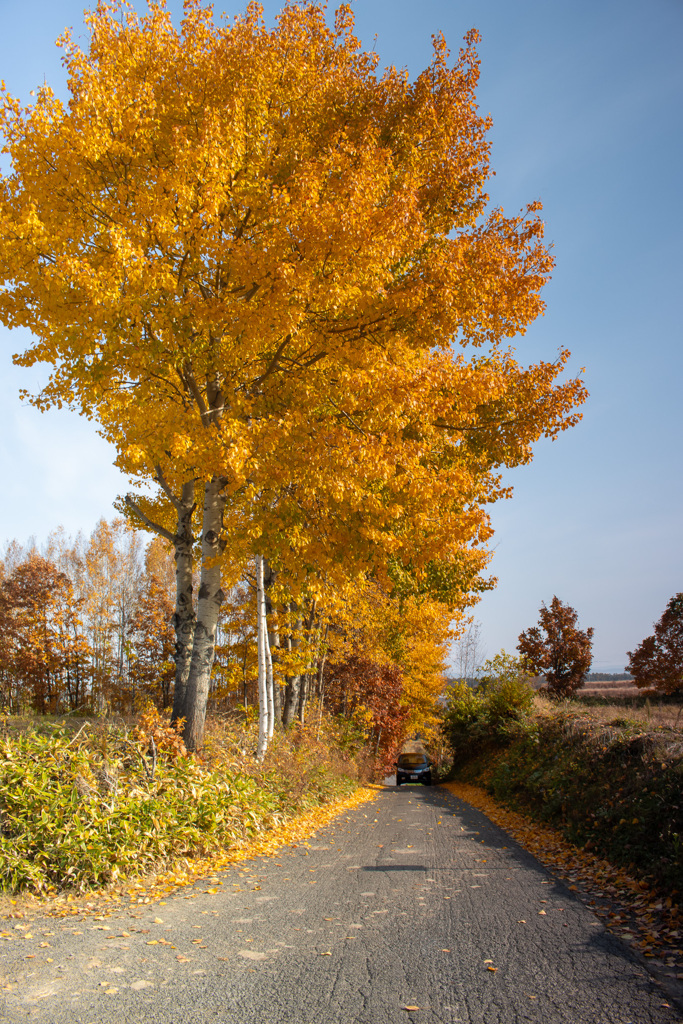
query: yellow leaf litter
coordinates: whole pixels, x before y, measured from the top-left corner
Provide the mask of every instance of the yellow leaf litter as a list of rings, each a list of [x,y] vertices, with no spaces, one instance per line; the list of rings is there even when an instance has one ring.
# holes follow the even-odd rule
[[[443,786],[454,795],[485,813],[490,820],[502,828],[555,874],[564,880],[603,922],[608,929],[634,945],[647,957],[657,957],[668,967],[683,973],[682,914],[671,895],[654,892],[645,881],[634,878],[623,869],[569,842],[557,829],[530,819],[497,803],[483,788],[464,782],[448,782]]]

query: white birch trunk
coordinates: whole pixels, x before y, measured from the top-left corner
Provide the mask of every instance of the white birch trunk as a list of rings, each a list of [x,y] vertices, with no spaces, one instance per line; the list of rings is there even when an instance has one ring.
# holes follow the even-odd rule
[[[267,644],[266,648],[267,662],[267,677],[269,720],[269,739],[273,736],[275,725],[281,715],[280,688],[274,685],[274,664],[277,660],[277,651],[279,644],[277,617],[270,599],[269,591],[275,581],[276,573],[264,556],[263,560],[264,576],[264,598],[265,620]],[[275,658],[272,657],[275,649]]]
[[[266,672],[266,651],[267,639],[265,617],[264,583],[263,578],[263,558],[259,555],[255,555],[256,577],[257,636],[258,668],[259,720],[259,733],[257,753],[258,759],[262,760],[265,755],[268,744],[268,702]]]
[[[225,596],[221,588],[220,539],[225,498],[221,494],[222,481],[215,478],[205,484],[202,531],[202,555],[199,594],[191,662],[187,686],[184,738],[187,748],[193,752],[202,745],[211,673],[214,661],[216,630],[219,611]]]
[[[266,665],[266,685],[267,707],[267,732],[268,740],[272,739],[274,732],[275,713],[274,694],[273,666],[269,634],[267,627],[267,609],[264,599],[263,609],[264,631],[264,642]]]

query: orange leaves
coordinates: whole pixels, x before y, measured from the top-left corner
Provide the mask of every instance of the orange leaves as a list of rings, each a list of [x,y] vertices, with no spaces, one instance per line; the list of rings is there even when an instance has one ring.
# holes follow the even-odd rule
[[[261,377],[289,332],[287,359],[274,369],[278,376],[323,351],[326,364],[368,365],[366,347],[353,344],[354,338],[372,337],[377,347],[431,350],[462,330],[473,341],[510,335],[530,318],[523,299],[536,290],[550,263],[538,251],[539,222],[493,216],[485,230],[473,227],[484,206],[483,183],[488,173],[487,123],[477,115],[473,100],[478,71],[475,55],[467,50],[449,69],[443,42],[435,47],[434,63],[412,84],[393,68],[376,78],[376,55],[360,53],[349,15],[331,32],[318,8],[286,8],[275,32],[267,32],[255,7],[232,25],[216,28],[200,2],[187,5],[181,33],[175,32],[166,11],[154,9],[144,19],[115,4],[87,16],[91,39],[88,53],[64,39],[73,95],[67,111],[44,91],[35,107],[24,112],[7,100],[3,120],[14,167],[2,206],[9,244],[1,260],[13,285],[3,297],[9,315],[31,305],[33,328],[54,361],[70,358],[75,316],[83,344],[108,377],[121,365],[112,346],[154,340],[154,374],[175,365],[179,348],[200,379],[209,362],[231,378],[234,339],[240,337],[239,365],[249,381]],[[82,403],[93,381],[79,367],[68,372]],[[41,230],[41,248],[20,228],[23,223]],[[138,365],[132,375],[142,383],[150,366]],[[114,359],[100,359],[95,343]]]
[[[138,714],[133,732],[133,736],[140,742],[149,744],[154,748],[173,757],[186,756],[187,752],[179,728],[171,724],[163,717],[152,703],[148,702],[145,708]],[[177,725],[180,726],[184,723],[180,720]]]
[[[491,529],[485,505],[510,493],[501,487],[496,470],[529,461],[532,443],[576,421],[572,410],[586,398],[581,381],[557,382],[567,356],[523,370],[501,346],[542,312],[539,291],[552,267],[537,203],[512,219],[486,209],[489,166],[488,120],[477,112],[475,93],[479,71],[473,32],[453,62],[442,37],[435,40],[433,62],[412,82],[394,67],[377,74],[377,54],[361,52],[347,7],[330,28],[320,6],[287,5],[269,32],[255,3],[233,21],[216,25],[201,0],[188,0],[179,32],[162,6],[140,17],[122,0],[88,13],[89,45],[82,51],[67,35],[62,42],[72,98],[65,107],[45,89],[26,111],[5,96],[0,121],[12,170],[0,180],[0,322],[29,326],[34,340],[19,362],[47,361],[52,377],[35,402],[41,409],[67,402],[97,420],[102,433],[117,447],[119,468],[142,479],[165,480],[164,493],[179,495],[189,481],[213,482],[205,513],[214,523],[219,500],[224,524],[211,556],[242,564],[259,548],[291,582],[291,595],[333,594],[371,570],[384,588],[405,598],[431,596],[454,610],[468,606],[488,584],[483,578]],[[480,352],[468,361],[454,354],[468,345]]]

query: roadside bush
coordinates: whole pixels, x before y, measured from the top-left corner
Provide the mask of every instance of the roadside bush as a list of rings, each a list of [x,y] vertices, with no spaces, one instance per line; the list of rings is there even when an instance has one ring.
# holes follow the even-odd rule
[[[667,731],[646,733],[625,719],[616,719],[609,728],[569,711],[538,722],[535,731],[521,736],[499,756],[488,776],[488,789],[497,799],[548,822],[560,825],[571,840],[588,846],[608,857],[615,864],[626,866],[668,888],[683,892],[683,764],[680,742]]]
[[[517,734],[531,712],[534,694],[528,683],[528,675],[523,660],[509,655],[504,650],[482,666],[484,673],[476,689],[459,680],[451,685],[447,692],[447,705],[443,722],[444,732],[452,747],[456,763],[465,760],[483,747],[505,741]]]
[[[651,725],[624,716],[623,708],[614,708],[622,713],[606,721],[602,708],[594,713],[602,718],[592,718],[583,701],[554,706],[536,697],[535,712],[514,735],[471,745],[458,760],[455,771],[459,780],[484,786],[497,801],[530,817],[558,826],[571,841],[590,849],[675,895],[683,893],[683,744],[680,733],[672,727]]]
[[[489,725],[500,734],[504,734],[505,726],[512,722],[523,722],[530,714],[533,704],[533,691],[529,684],[529,672],[523,659],[510,656],[503,651],[484,664],[482,680],[480,684],[486,705],[486,714]]]
[[[260,765],[250,753],[255,747],[255,727],[232,721],[214,726],[202,758],[186,754],[178,736],[147,708],[130,731],[121,723],[87,722],[76,735],[59,725],[40,721],[21,730],[6,727],[0,746],[0,888],[12,891],[52,892],[68,888],[82,891],[168,865],[174,861],[241,845],[256,834],[295,815],[353,791],[356,786],[354,765],[338,754],[324,751],[325,730],[335,728],[323,721],[316,740],[311,731],[279,738],[268,761]]]

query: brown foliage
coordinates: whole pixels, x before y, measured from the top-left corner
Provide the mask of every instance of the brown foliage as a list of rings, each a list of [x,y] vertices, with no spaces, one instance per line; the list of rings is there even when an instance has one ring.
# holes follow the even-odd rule
[[[155,574],[148,574],[145,578],[132,617],[129,630],[134,655],[131,660],[130,677],[133,684],[165,708],[170,706],[173,681],[175,677],[174,661],[175,639],[172,621],[174,604]]]
[[[329,667],[326,674],[326,706],[334,714],[340,714],[366,732],[367,743],[373,755],[373,771],[380,775],[389,773],[396,754],[404,737],[405,727],[410,710],[402,701],[404,691],[402,671],[395,665],[378,663],[354,653],[342,664]]]
[[[521,633],[517,649],[530,664],[533,671],[545,675],[549,690],[554,696],[569,697],[581,686],[591,664],[591,655],[593,627],[583,631],[578,628],[578,614],[572,607],[564,604],[554,595],[549,609],[544,603],[540,608],[539,624]]]
[[[56,710],[61,703],[74,710],[81,701],[85,684],[84,662],[88,654],[88,643],[79,633],[79,602],[75,599],[72,583],[55,565],[32,551],[3,581],[0,587],[0,684],[3,708],[10,711],[28,705],[41,714]]]
[[[634,652],[628,652],[629,661],[627,668],[633,674],[635,684],[642,688],[651,688],[667,694],[677,693],[683,686],[683,593],[679,593],[670,599],[662,616],[654,626],[654,634],[644,639]]]
[[[173,564],[168,552],[154,540],[148,548],[142,565],[142,541],[119,520],[99,522],[89,538],[68,539],[61,528],[51,534],[42,554],[13,542],[6,547],[0,562],[0,706],[5,712],[17,713],[29,708],[41,714],[110,709],[122,712],[133,710],[140,697],[150,697],[161,706],[168,706],[173,675]]]

